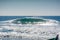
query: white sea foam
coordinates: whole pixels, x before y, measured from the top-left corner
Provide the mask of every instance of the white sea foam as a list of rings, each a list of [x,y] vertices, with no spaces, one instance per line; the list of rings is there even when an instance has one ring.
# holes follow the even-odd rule
[[[38,37],[42,38],[46,38],[47,39],[56,37],[57,33],[59,33],[59,35],[60,35],[59,31],[60,33],[60,26],[59,28],[60,24],[59,26],[59,21],[48,19],[43,19],[48,21],[44,22],[37,22],[37,24],[30,24],[32,23],[24,24],[15,24],[11,22],[15,20],[16,19],[13,20],[5,21],[0,23],[0,32],[1,30],[0,35],[1,37],[2,35],[5,36],[7,35],[12,36],[22,36],[24,38],[25,37],[30,38],[31,36],[31,38],[35,37],[39,38]],[[8,30],[4,32],[3,33],[4,30]],[[9,30],[12,30],[10,33]],[[8,31],[8,32],[7,33],[7,31]],[[60,37],[59,36],[59,38],[60,38]]]

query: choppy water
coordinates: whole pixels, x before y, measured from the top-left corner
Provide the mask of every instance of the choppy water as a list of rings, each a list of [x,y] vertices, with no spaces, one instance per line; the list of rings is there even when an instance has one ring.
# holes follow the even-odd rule
[[[60,26],[60,19],[59,18],[60,18],[60,16],[43,16],[43,17],[42,16],[41,17],[40,16],[36,17],[36,16],[33,17],[33,16],[30,16],[28,17],[28,16],[0,16],[0,18],[1,20],[0,20],[0,40],[47,40],[51,38],[55,38],[58,32],[60,36],[60,27],[59,26]],[[26,18],[30,18],[31,17],[32,19],[26,19]],[[25,19],[21,20],[22,18],[25,18]],[[42,21],[42,20],[46,20],[46,21]],[[17,18],[20,18],[20,19],[17,19]],[[38,18],[39,20],[37,21]],[[34,20],[33,18],[35,18]],[[39,18],[41,18],[40,20]],[[16,20],[18,20],[17,22]],[[23,22],[23,24],[22,23]],[[8,20],[8,21],[7,20]],[[40,21],[41,20],[41,21]],[[33,22],[32,21],[33,21]],[[35,21],[36,21],[36,22]],[[24,24],[25,23],[25,24]],[[59,38],[60,38],[60,37]]]

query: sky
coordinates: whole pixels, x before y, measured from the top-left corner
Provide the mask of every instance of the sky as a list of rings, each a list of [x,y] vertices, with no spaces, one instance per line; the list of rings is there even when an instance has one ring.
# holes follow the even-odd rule
[[[60,0],[0,0],[0,16],[60,16]]]

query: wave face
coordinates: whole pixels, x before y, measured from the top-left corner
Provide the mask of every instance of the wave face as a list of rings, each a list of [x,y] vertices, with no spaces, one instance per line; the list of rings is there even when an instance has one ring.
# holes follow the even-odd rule
[[[13,21],[13,23],[18,24],[29,24],[27,23],[34,24],[40,22],[46,22],[46,20],[42,19],[38,18],[40,19],[32,18],[23,18],[21,19],[17,19]]]
[[[18,39],[16,39],[17,40],[19,39],[24,40],[39,40],[37,39],[42,40],[48,40],[48,39],[56,37],[57,34],[60,34],[60,29],[59,25],[60,27],[60,22],[55,20],[50,19],[46,19],[38,17],[27,17],[23,18],[19,18],[5,21],[1,21],[0,24],[0,37],[2,38],[3,37],[7,37],[14,38],[14,39],[15,40],[15,39],[15,37],[18,37]],[[60,38],[60,37],[59,36],[59,38]]]

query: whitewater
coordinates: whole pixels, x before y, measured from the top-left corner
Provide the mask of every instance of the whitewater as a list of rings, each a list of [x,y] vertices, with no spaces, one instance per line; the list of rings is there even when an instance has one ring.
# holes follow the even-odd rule
[[[28,17],[24,18],[19,18],[5,21],[0,21],[0,40],[47,40],[53,38],[55,38],[58,33],[59,35],[59,40],[60,40],[60,29],[59,25],[60,27],[60,22],[56,20],[48,19],[41,18],[33,17]]]

